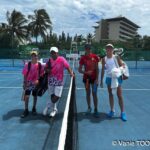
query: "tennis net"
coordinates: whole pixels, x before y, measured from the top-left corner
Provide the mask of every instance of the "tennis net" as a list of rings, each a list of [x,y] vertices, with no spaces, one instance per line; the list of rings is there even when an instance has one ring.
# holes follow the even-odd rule
[[[59,101],[58,108],[58,114],[54,117],[50,123],[50,128],[47,134],[47,138],[46,138],[42,149],[45,150],[77,150],[78,148],[78,130],[77,117],[76,98],[75,94],[76,95],[75,91],[76,87],[75,82],[75,78],[71,77],[71,79],[69,74],[66,74],[66,76],[64,82],[64,86],[62,95]],[[70,66],[74,65],[72,60],[71,62],[70,60]]]

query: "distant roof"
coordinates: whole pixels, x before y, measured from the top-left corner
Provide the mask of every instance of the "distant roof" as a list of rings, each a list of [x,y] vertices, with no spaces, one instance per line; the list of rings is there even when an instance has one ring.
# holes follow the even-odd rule
[[[125,17],[120,16],[118,17],[107,19],[105,20],[110,21],[118,21],[122,20],[129,23],[130,25],[131,23],[134,27],[139,28],[141,27],[131,21]]]
[[[91,26],[94,28],[99,28],[99,26]]]

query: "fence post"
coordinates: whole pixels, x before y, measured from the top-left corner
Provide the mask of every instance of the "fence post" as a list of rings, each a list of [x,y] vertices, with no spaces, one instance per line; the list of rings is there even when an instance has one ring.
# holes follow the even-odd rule
[[[137,70],[137,49],[136,51],[136,56],[135,54],[136,58],[136,62],[135,67]]]

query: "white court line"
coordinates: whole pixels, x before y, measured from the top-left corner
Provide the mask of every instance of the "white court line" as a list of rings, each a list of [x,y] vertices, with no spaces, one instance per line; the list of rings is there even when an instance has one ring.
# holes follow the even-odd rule
[[[142,74],[138,75],[129,75],[132,76],[150,76],[150,74],[146,74],[140,75]]]
[[[122,90],[129,91],[150,91],[150,89],[127,89],[123,88]],[[76,90],[85,90],[85,88],[82,88],[76,87]],[[107,90],[107,88],[99,88],[97,89],[103,90]]]
[[[2,74],[23,74],[20,72],[16,73],[18,72],[0,72],[0,76]]]
[[[18,79],[23,78],[21,76],[19,77],[15,77],[17,78],[13,77],[9,76],[10,77],[6,76],[5,77],[1,77],[1,80],[0,81],[7,80],[7,81],[11,79],[15,80]]]
[[[132,89],[130,88],[131,89],[127,88],[123,88],[122,90],[128,91],[132,90],[130,91],[150,91],[150,89],[139,89],[141,88],[136,89]],[[23,88],[20,86],[16,87],[18,86],[14,87],[15,86],[9,87],[11,86],[8,87],[4,86],[0,86],[0,89],[18,89]],[[85,88],[76,87],[76,90],[85,90]],[[103,90],[107,90],[107,88],[99,88],[97,89]],[[67,90],[71,87],[65,87],[63,89]]]
[[[150,74],[142,74],[144,75],[141,74],[139,75],[129,75],[132,76],[150,76]],[[76,73],[75,75],[78,76],[83,76],[83,74]]]
[[[24,87],[12,87],[8,86],[10,87],[0,87],[0,89],[19,89]]]
[[[0,89],[18,89],[23,87],[0,87]],[[68,90],[70,88],[68,87],[64,88],[62,89]]]

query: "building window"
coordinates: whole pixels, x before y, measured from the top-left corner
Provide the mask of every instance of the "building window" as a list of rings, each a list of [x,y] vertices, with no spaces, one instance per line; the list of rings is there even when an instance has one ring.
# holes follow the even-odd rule
[[[121,29],[132,34],[134,34],[136,33],[132,31],[125,28],[121,26],[120,25],[120,29]]]
[[[136,29],[131,26],[126,24],[127,23],[121,22],[119,23],[122,25],[128,27],[128,28],[133,30],[134,31],[138,30]]]
[[[120,34],[133,38],[133,36],[128,34],[121,31],[119,31]]]

